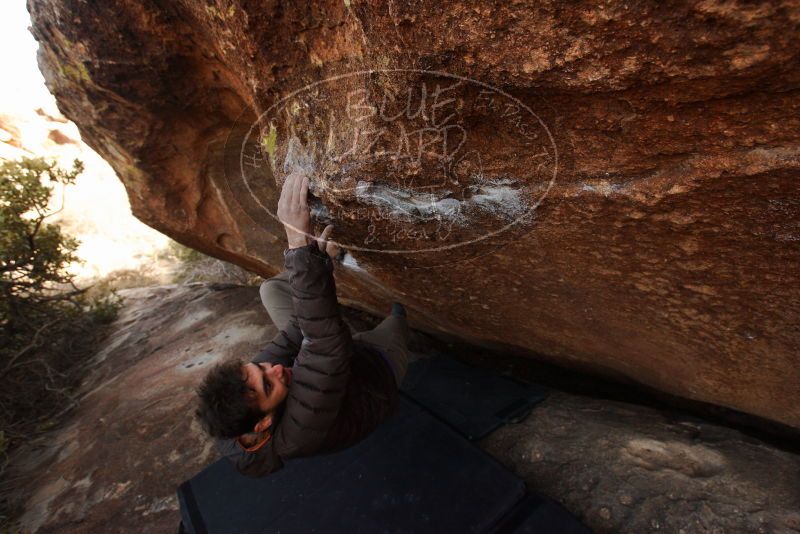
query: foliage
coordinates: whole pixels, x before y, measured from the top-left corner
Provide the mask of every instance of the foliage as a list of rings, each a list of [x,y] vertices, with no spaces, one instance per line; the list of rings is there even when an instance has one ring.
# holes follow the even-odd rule
[[[176,260],[181,263],[188,264],[194,263],[200,261],[207,256],[196,250],[181,244],[171,239],[168,244],[167,254]]]
[[[195,282],[218,283],[231,283],[241,285],[259,285],[261,278],[234,264],[208,256],[194,249],[185,246],[175,241],[170,241],[168,253],[178,262],[173,275],[173,282],[185,284]]]
[[[76,159],[71,170],[65,170],[48,160],[24,158],[0,163],[0,427],[3,431],[0,437],[0,453],[3,457],[23,440],[28,440],[55,424],[63,414],[76,404],[73,393],[79,383],[89,356],[107,329],[103,327],[115,319],[121,301],[112,290],[88,299],[87,288],[78,288],[67,266],[76,261],[77,240],[63,234],[58,226],[46,220],[62,209],[48,210],[55,184],[70,185],[83,170],[83,164]],[[5,466],[4,461],[0,466],[0,474]],[[4,484],[0,493],[8,489]]]
[[[49,304],[61,290],[61,285],[71,283],[71,277],[65,270],[65,266],[77,259],[74,252],[78,244],[75,240],[62,235],[58,226],[51,224],[45,224],[45,220],[56,212],[47,212],[53,183],[71,184],[83,169],[82,164],[76,160],[72,171],[62,170],[46,160],[24,158],[20,161],[6,161],[0,164],[0,285],[0,327],[3,331],[4,340],[17,345],[29,329],[26,325],[51,309]],[[25,312],[34,314],[33,319],[22,312],[24,307]]]
[[[161,277],[154,273],[152,265],[144,264],[133,268],[126,268],[114,270],[99,278],[93,280],[91,288],[87,292],[87,296],[91,299],[101,298],[105,295],[116,292],[118,290],[143,287],[156,286],[162,283]]]

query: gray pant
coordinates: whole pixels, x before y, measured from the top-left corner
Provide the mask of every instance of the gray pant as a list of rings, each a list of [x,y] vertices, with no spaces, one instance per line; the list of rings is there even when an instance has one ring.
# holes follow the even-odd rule
[[[389,315],[377,326],[371,330],[353,334],[352,339],[365,344],[375,346],[387,356],[394,371],[398,388],[406,373],[409,360],[409,351],[407,346],[409,335],[409,331],[406,318],[401,316]],[[284,271],[274,277],[266,280],[260,285],[260,296],[263,304],[272,321],[278,329],[282,330],[286,328],[294,312],[288,271]]]

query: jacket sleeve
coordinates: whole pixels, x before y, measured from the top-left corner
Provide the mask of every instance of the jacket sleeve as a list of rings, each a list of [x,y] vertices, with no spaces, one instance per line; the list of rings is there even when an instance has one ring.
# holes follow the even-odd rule
[[[288,394],[284,413],[274,432],[274,448],[282,458],[312,454],[318,451],[335,420],[340,409],[349,377],[352,354],[352,341],[349,328],[342,319],[336,295],[332,260],[313,242],[307,246],[290,249],[285,253],[285,268],[290,271],[290,283],[295,313],[303,337],[299,351],[293,367],[293,378]]]
[[[236,439],[216,439],[216,445],[220,455],[226,458],[233,463],[238,471],[243,475],[255,477],[264,476],[281,468],[283,464],[274,447],[274,443],[270,441],[260,447],[255,451],[249,452],[245,450],[238,444]]]
[[[279,363],[287,367],[291,367],[299,351],[303,337],[298,324],[296,315],[292,315],[290,321],[285,330],[280,331],[252,360],[253,363],[258,363],[267,362],[277,364]]]

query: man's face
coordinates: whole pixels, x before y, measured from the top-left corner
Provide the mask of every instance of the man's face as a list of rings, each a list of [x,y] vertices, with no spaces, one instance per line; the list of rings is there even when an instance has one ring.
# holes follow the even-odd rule
[[[247,388],[247,402],[264,414],[270,413],[278,407],[285,399],[288,394],[288,387],[292,379],[292,371],[279,364],[263,363],[258,364],[250,363],[243,366],[244,377]]]

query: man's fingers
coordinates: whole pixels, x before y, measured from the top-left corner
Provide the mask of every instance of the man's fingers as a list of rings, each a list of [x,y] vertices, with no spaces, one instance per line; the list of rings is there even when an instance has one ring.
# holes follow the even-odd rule
[[[337,243],[330,240],[327,244],[325,252],[326,252],[328,256],[334,259],[338,260],[341,250]]]
[[[303,186],[303,183],[306,179],[306,177],[298,173],[294,173],[294,180],[292,186],[292,191],[290,199],[290,205],[291,209],[295,209],[301,205],[301,190]]]
[[[320,240],[323,241],[327,241],[334,227],[331,223],[324,228],[324,229],[320,235]]]
[[[310,215],[306,200],[308,189],[308,177],[300,173],[291,173],[286,179],[283,185],[277,211],[278,219],[283,223],[287,236],[289,248],[295,248],[309,244],[314,238],[309,232]]]
[[[304,175],[300,180],[300,185],[299,198],[295,200],[301,207],[306,208],[307,204],[308,185],[309,181],[308,176]]]
[[[333,229],[333,225],[327,225],[323,230],[318,238],[317,238],[319,249],[324,252],[326,249],[326,245],[330,235]]]
[[[285,180],[282,187],[280,195],[278,204],[280,208],[286,209],[289,205],[291,198],[293,187],[294,178],[294,174],[290,174]]]
[[[283,197],[284,205],[288,208],[290,208],[292,204],[292,200],[295,184],[296,173],[292,173],[286,178],[286,182],[284,184],[284,190],[285,194]]]
[[[282,187],[281,194],[281,200],[287,201],[291,199],[292,190],[294,182],[294,174],[289,174],[291,175],[287,176]]]
[[[333,259],[336,259],[341,249],[336,241],[330,241],[330,235],[335,227],[332,224],[328,224],[323,230],[317,240],[320,251],[324,252]]]

